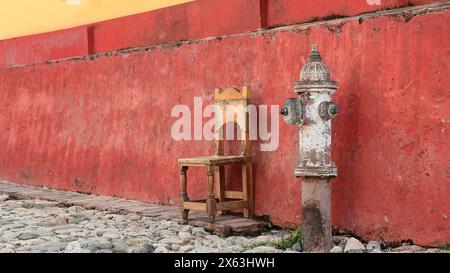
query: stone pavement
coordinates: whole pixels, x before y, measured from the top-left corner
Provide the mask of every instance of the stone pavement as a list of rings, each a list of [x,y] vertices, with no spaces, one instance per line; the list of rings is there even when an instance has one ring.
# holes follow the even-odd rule
[[[54,201],[65,206],[80,206],[87,209],[94,209],[102,211],[106,210],[110,212],[120,213],[135,213],[143,216],[154,217],[158,219],[169,220],[182,223],[179,208],[174,206],[167,206],[155,204],[151,204],[137,201],[111,197],[90,195],[65,191],[8,183],[4,181],[0,181],[0,193],[6,194],[18,199],[38,198],[42,200]],[[233,215],[217,215],[215,223],[209,223],[206,213],[191,211],[189,214],[189,224],[194,226],[203,227],[207,230],[219,235],[227,236],[231,235],[250,234],[254,235],[259,234],[267,227],[268,223],[252,219],[248,219]]]
[[[178,213],[177,208],[148,204],[115,198],[93,196],[4,183],[0,183],[0,252],[56,252],[79,253],[110,253],[114,252],[143,253],[191,252],[196,253],[227,252],[251,252],[255,253],[296,252],[301,251],[300,243],[292,243],[291,232],[284,230],[265,230],[264,234],[257,236],[233,236],[225,237],[212,234],[215,230],[222,230],[224,225],[218,227],[182,225],[175,221]],[[385,249],[379,242],[373,241],[364,244],[356,239],[343,236],[334,236],[333,240],[335,247],[330,251],[335,253],[348,252],[371,252],[375,253],[386,252],[448,252],[450,251],[437,248],[426,249],[416,245],[405,245],[392,249]],[[228,233],[230,234],[238,232],[239,217],[228,218],[223,216],[222,220],[230,225]],[[263,226],[259,221],[255,221],[253,228],[245,231],[261,232]],[[199,221],[197,216],[193,222]]]
[[[287,232],[277,231],[257,237],[231,236],[227,238],[212,234],[227,232],[227,235],[242,233],[261,233],[266,226],[264,222],[228,215],[219,216],[216,224],[212,225],[202,221],[204,214],[192,213],[190,225],[179,225],[179,212],[178,208],[103,196],[96,196],[0,182],[0,252],[72,252],[79,253],[104,252],[108,253],[115,252],[147,253],[154,252],[204,252],[288,252],[292,250],[283,250],[257,245],[263,241],[277,241]]]
[[[287,252],[272,247],[258,246],[257,242],[275,241],[280,239],[283,233],[278,231],[257,237],[231,236],[226,238],[211,234],[202,227],[195,227],[188,225],[180,225],[176,222],[132,213],[122,214],[106,211],[101,211],[75,206],[66,207],[57,202],[34,199],[30,200],[19,200],[13,199],[8,195],[0,195],[0,252],[57,252],[80,253],[102,253],[123,252],[134,253],[199,252],[203,253],[224,252]]]

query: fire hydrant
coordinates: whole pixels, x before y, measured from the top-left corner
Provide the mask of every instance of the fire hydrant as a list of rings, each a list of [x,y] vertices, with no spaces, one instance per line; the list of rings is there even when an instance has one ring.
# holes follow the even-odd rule
[[[300,75],[300,80],[293,84],[298,97],[289,99],[285,103],[280,113],[288,124],[299,126],[299,159],[296,165],[294,173],[296,177],[300,177],[302,181],[302,218],[303,250],[310,252],[328,252],[332,247],[331,202],[331,190],[330,179],[337,176],[337,169],[331,158],[331,120],[335,118],[338,113],[338,106],[331,101],[331,95],[337,90],[338,82],[330,80],[330,74],[326,65],[322,62],[322,58],[318,50],[317,45],[313,45],[308,62],[302,69]]]

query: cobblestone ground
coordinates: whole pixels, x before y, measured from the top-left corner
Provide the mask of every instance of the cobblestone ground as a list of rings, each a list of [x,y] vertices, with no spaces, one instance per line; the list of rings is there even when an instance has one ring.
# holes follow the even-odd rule
[[[172,221],[159,220],[149,217],[145,217],[132,213],[125,215],[111,213],[104,211],[89,210],[78,206],[66,207],[57,207],[58,203],[39,200],[10,200],[8,196],[2,195],[0,199],[0,252],[58,252],[81,253],[100,252],[104,253],[119,252],[141,253],[160,252],[243,252],[247,251],[260,252],[279,252],[283,250],[262,246],[251,249],[251,246],[255,246],[261,241],[274,241],[280,239],[285,232],[278,232],[268,235],[251,238],[236,236],[225,238],[210,234],[201,228],[178,224]]]
[[[284,250],[273,247],[276,243],[284,240],[290,233],[282,230],[274,230],[257,237],[234,236],[225,238],[210,234],[201,228],[184,225],[179,225],[175,222],[160,220],[131,213],[126,215],[86,209],[78,206],[66,207],[59,207],[57,202],[37,200],[12,200],[8,195],[0,195],[0,252],[56,252],[79,253],[105,253],[120,252],[135,253],[198,252],[202,253],[217,252],[296,252],[301,250],[299,244],[294,245],[293,249]],[[359,245],[356,239],[337,236],[334,239],[336,246],[332,252],[359,252],[365,251],[382,252],[378,245],[370,246]],[[442,250],[426,250],[416,246],[405,246],[397,252],[416,252],[427,251],[436,252]]]

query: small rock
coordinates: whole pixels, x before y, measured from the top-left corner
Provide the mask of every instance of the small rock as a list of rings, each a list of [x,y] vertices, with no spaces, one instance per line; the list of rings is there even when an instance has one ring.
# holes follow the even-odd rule
[[[415,253],[424,251],[424,248],[421,247],[416,245],[403,245],[405,246],[402,246],[392,249],[391,252],[410,253]]]
[[[340,246],[343,250],[344,249],[348,239],[350,238],[343,236],[333,236],[333,239],[332,240],[334,245]]]
[[[1,241],[8,243],[9,242],[17,238],[20,234],[19,232],[7,231],[5,231],[1,237]]]
[[[104,233],[103,232],[102,237],[110,239],[117,239],[121,237],[121,235],[117,232],[112,232],[108,231]]]
[[[330,253],[342,253],[344,252],[342,247],[338,246],[334,246],[330,251]]]
[[[96,253],[112,253],[114,252],[110,249],[100,249],[95,252]]]
[[[66,234],[71,232],[82,231],[77,225],[69,224],[67,225],[55,226],[52,228],[54,233],[59,234]]]
[[[125,216],[129,219],[128,220],[132,221],[136,221],[141,220],[142,216],[135,213],[130,213]]]
[[[32,247],[37,246],[45,242],[46,241],[40,238],[36,238],[34,239],[24,240],[15,242],[16,245],[20,245],[25,247],[26,246]]]
[[[11,200],[6,200],[5,203],[7,204],[8,208],[13,209],[17,209],[22,208],[23,201]],[[15,213],[17,213],[16,211]]]
[[[87,239],[81,240],[78,242],[80,242],[81,248],[87,249],[91,251],[95,251],[99,249],[112,249],[112,247],[113,247],[111,242],[105,238],[91,238]]]
[[[230,245],[231,243],[231,242],[216,235],[206,235],[204,238],[204,240],[200,240],[200,243],[201,241],[203,245],[206,245],[210,247],[218,248],[222,248]]]
[[[179,237],[173,236],[169,236],[171,237],[166,237],[160,240],[159,242],[162,243],[171,245],[172,244],[182,244],[181,239],[180,241]]]
[[[369,241],[367,245],[366,246],[367,251],[370,253],[382,253],[381,246],[379,242],[375,241]]]
[[[450,253],[450,251],[448,250],[441,249],[437,248],[431,248],[427,249],[423,249],[425,250],[421,252],[425,253]]]
[[[86,216],[82,215],[73,215],[69,217],[68,216],[67,223],[72,224],[78,224],[88,219]]]
[[[54,218],[52,218],[46,222],[41,225],[45,226],[53,226],[66,225],[68,222],[68,218],[64,216],[58,216]]]
[[[82,230],[78,228],[74,228],[72,229],[67,229],[57,230],[59,229],[54,230],[54,233],[58,235],[68,235],[82,232]]]
[[[10,223],[12,224],[8,224],[2,225],[2,229],[4,230],[8,230],[19,229],[25,227],[25,225],[20,223]]]
[[[22,218],[20,219],[21,223],[26,225],[31,226],[40,225],[42,223],[41,219],[39,219],[35,217],[28,217],[26,218]]]
[[[365,251],[365,247],[364,246],[360,241],[355,238],[351,237],[353,238],[348,239],[345,246],[344,251],[346,253],[362,253]]]
[[[193,227],[189,225],[185,225],[181,227],[181,231],[184,232],[191,232],[193,228]]]
[[[141,245],[136,247],[129,250],[130,253],[151,253],[156,252],[156,251],[153,245],[146,243],[145,243]]]
[[[181,246],[179,250],[177,251],[184,253],[188,252],[192,250],[193,250],[193,246],[187,245],[185,246]]]
[[[179,250],[181,247],[181,245],[177,244],[172,244],[171,247],[171,249],[175,251],[179,251]]]
[[[57,235],[56,238],[60,238],[58,239],[62,242],[68,243],[69,242],[76,241],[80,238],[79,237],[70,235]]]
[[[39,237],[39,235],[34,233],[28,232],[27,232],[20,234],[17,238],[17,239],[22,240],[27,240],[34,239]]]
[[[276,230],[270,230],[272,231],[268,232],[274,236],[284,238],[282,237],[287,237],[291,235],[291,231],[289,230],[282,229],[280,230],[274,229]]]
[[[46,237],[53,236],[54,234],[54,232],[49,228],[44,228],[40,227],[42,228],[35,228],[37,229],[33,230],[33,233],[39,236],[40,237]]]
[[[278,236],[262,235],[260,236],[259,236],[254,239],[254,243],[264,243],[268,242],[272,243],[276,243],[281,239]]]
[[[15,252],[15,248],[14,245],[10,244],[6,244],[8,245],[2,245],[0,248],[0,253],[13,253]]]
[[[176,232],[172,230],[169,230],[166,229],[159,231],[160,236],[163,237],[168,237],[177,236],[177,232]]]
[[[56,253],[60,252],[64,250],[66,246],[66,243],[58,242],[54,241],[56,242],[47,242],[39,245],[38,247],[42,249],[43,251],[41,252],[50,253]]]
[[[169,252],[167,248],[162,246],[157,247],[154,251],[154,253],[167,253]]]
[[[76,225],[72,224],[67,224],[63,225],[59,225],[52,228],[54,232],[64,230],[78,230],[76,229],[80,230]]]
[[[204,230],[206,229],[199,227],[195,227],[193,228],[192,229],[192,235],[202,237],[210,234]]]
[[[69,253],[91,253],[91,251],[87,249],[83,248],[79,242],[75,241],[76,242],[71,242],[68,244],[67,245],[64,251],[64,252]]]
[[[264,246],[260,246],[246,251],[243,252],[245,253],[277,253],[278,251],[277,249],[273,247]]]
[[[301,242],[298,242],[294,244],[291,249],[294,251],[300,252],[302,251],[302,247],[300,243]]]
[[[186,244],[190,242],[192,238],[192,237],[191,233],[182,231],[178,233],[178,236],[182,243],[182,244]]]
[[[189,253],[216,253],[220,251],[216,249],[215,249],[202,246],[197,246],[199,247],[196,247],[189,251]]]
[[[59,204],[58,203],[58,202],[42,200],[35,199],[37,200],[24,200],[23,204],[22,202],[22,207],[25,208],[41,208],[54,207]]]
[[[0,202],[6,201],[9,200],[9,195],[5,195],[3,194],[1,195],[0,196]]]
[[[90,250],[81,248],[82,249],[80,249],[75,253],[92,253]]]
[[[113,243],[113,252],[120,253],[125,253],[129,247],[129,246],[125,241],[121,240],[115,240]]]
[[[250,240],[248,238],[239,236],[231,236],[226,238],[226,241],[230,242],[231,244],[240,245],[247,245],[251,244]]]
[[[168,249],[170,248],[170,245],[163,243],[162,243],[158,241],[159,242],[157,242],[153,244],[151,245],[153,245],[155,249],[159,247],[164,247]]]
[[[68,208],[67,211],[72,212],[78,212],[85,211],[86,209],[80,206],[72,206]]]

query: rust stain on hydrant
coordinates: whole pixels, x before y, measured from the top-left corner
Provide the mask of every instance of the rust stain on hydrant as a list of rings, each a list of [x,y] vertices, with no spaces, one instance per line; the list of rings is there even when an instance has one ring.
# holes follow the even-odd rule
[[[331,101],[331,95],[337,90],[338,82],[332,81],[327,66],[322,62],[322,58],[318,50],[317,45],[313,45],[308,62],[302,69],[300,75],[300,80],[294,83],[295,91],[299,97],[294,99],[288,99],[280,112],[288,124],[299,126],[299,159],[294,172],[296,177],[302,177],[302,215],[303,247],[305,251],[318,252],[328,252],[332,246],[331,209],[331,192],[330,179],[337,176],[337,169],[331,159],[331,121],[339,112],[337,105]]]

